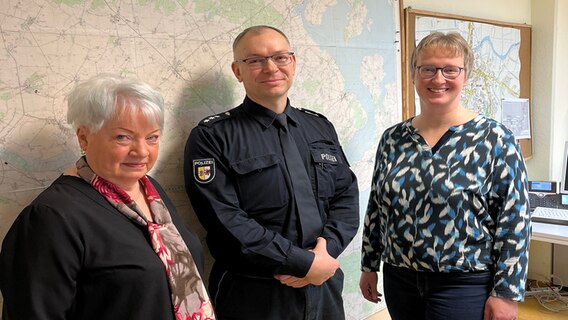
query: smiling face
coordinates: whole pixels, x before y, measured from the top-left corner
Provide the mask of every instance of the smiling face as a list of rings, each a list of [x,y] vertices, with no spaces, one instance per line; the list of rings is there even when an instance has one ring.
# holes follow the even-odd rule
[[[417,70],[415,70],[414,77],[414,82],[417,93],[420,98],[421,109],[425,111],[431,110],[431,108],[444,108],[448,110],[456,108],[460,106],[461,92],[466,82],[465,72],[463,72],[455,79],[449,80],[444,77],[439,69],[433,78],[427,79],[422,78]],[[429,47],[424,47],[417,59],[416,66],[429,65],[439,68],[450,66],[464,67],[464,58],[460,55],[455,55],[442,47],[434,46]]]
[[[296,59],[292,55],[292,62],[284,66],[278,66],[270,59],[259,68],[254,68],[242,62],[232,62],[232,69],[237,79],[244,84],[244,87],[248,97],[257,103],[274,111],[279,112],[283,112],[287,99],[287,93],[292,84],[296,66]],[[286,39],[276,31],[269,29],[263,29],[259,31],[252,31],[246,34],[241,38],[236,47],[234,52],[235,60],[246,59],[255,56],[265,57],[274,55],[278,53],[285,53],[290,51],[289,45]]]
[[[157,159],[159,146],[160,128],[157,122],[147,118],[137,107],[134,111],[124,111],[120,107],[112,118],[106,121],[102,128],[96,132],[92,132],[87,128],[82,126],[77,129],[77,135],[81,149],[85,151],[88,164],[95,174],[117,185],[126,190],[138,185],[138,180],[145,175],[154,165]]]

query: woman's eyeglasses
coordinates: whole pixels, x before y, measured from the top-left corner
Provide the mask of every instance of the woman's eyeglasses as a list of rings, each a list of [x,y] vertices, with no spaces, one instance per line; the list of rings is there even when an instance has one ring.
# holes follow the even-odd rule
[[[439,68],[431,65],[422,65],[416,67],[419,76],[424,79],[428,79],[433,78],[437,73],[440,69],[444,78],[451,80],[456,79],[461,73],[464,68],[455,66],[447,66]]]

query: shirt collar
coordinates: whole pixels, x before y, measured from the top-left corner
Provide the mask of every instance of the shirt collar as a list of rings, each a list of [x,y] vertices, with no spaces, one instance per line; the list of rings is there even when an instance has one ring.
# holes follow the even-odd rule
[[[267,108],[266,108],[250,99],[248,96],[246,96],[243,103],[243,109],[250,115],[258,122],[266,128],[272,125],[275,121],[277,115],[278,114]],[[286,106],[284,113],[288,116],[289,122],[295,126],[298,124],[297,117],[294,108],[290,105],[290,101],[288,98]]]
[[[477,125],[480,122],[486,117],[478,113],[473,119],[472,119],[464,123],[459,125],[452,126],[447,130],[451,131],[458,132],[473,125]],[[403,122],[403,127],[404,127],[411,133],[415,133],[419,131],[412,125],[412,120],[416,117],[414,116],[404,121]]]

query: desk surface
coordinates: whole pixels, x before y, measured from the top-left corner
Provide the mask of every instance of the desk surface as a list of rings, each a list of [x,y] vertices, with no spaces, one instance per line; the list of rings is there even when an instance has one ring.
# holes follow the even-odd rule
[[[535,222],[532,222],[532,240],[536,240],[541,241],[558,244],[564,245],[568,245],[568,226]]]

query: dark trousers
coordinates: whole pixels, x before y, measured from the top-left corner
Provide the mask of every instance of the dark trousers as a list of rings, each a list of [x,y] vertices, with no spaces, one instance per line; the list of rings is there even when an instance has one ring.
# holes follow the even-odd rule
[[[394,320],[482,320],[485,303],[493,286],[493,272],[454,272],[450,273],[430,272],[418,272],[404,268],[395,267],[385,263],[383,267],[383,278],[385,299],[390,316]]]
[[[275,279],[258,277],[236,274],[222,269],[214,265],[210,278],[209,290],[216,315],[218,320],[344,320],[345,318],[341,294],[343,286],[343,273],[339,268],[333,277],[320,286],[309,285],[305,287],[297,289],[283,285]]]

